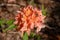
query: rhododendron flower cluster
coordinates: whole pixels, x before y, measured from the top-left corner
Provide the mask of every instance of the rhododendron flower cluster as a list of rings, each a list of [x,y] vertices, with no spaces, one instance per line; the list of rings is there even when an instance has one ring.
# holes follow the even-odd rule
[[[44,19],[45,17],[46,16],[42,15],[42,11],[37,9],[38,8],[34,8],[31,6],[26,6],[28,7],[24,7],[21,11],[19,11],[15,18],[16,19],[15,24],[17,24],[17,30],[18,30],[23,34],[25,32],[29,33],[27,34],[29,35],[31,31],[35,28],[36,28],[36,32],[38,32],[42,29],[40,28],[44,28],[45,27],[44,23]]]

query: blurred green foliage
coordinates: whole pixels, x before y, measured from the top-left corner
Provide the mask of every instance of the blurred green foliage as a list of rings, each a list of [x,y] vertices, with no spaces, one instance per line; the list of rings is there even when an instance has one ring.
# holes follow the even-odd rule
[[[23,40],[28,40],[28,34],[25,32],[23,36]]]
[[[41,39],[40,35],[35,35],[34,39],[36,40],[40,40]]]
[[[4,30],[2,31],[5,32],[9,30],[13,30],[12,29],[17,27],[13,24],[11,25],[7,28]]]
[[[14,20],[9,20],[5,23],[8,25],[9,25],[13,24]]]
[[[8,30],[11,30],[16,27],[16,26],[13,24],[14,20],[6,20],[6,19],[0,19],[0,25],[1,27],[0,28],[3,28],[3,25],[5,29],[2,29],[3,32],[9,31]],[[6,29],[6,25],[8,25]],[[5,24],[7,24],[5,25]]]
[[[4,19],[0,19],[0,25],[6,22],[6,20]]]
[[[37,35],[33,32],[32,31],[29,37],[32,38],[34,38],[35,35]]]
[[[47,9],[45,9],[43,3],[42,6],[42,13],[45,17],[47,14]]]

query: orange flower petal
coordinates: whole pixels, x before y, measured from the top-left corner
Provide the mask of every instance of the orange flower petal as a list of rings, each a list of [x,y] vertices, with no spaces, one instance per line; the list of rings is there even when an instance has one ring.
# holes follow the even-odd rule
[[[42,28],[46,25],[44,25],[44,19],[46,17],[42,15],[42,11],[37,9],[38,8],[33,8],[33,7],[29,5],[29,6],[26,7],[21,10],[23,11],[18,12],[18,14],[15,19],[16,19],[15,23],[19,26],[16,28],[20,29],[18,30],[22,32],[22,33],[27,32],[29,36],[30,32],[34,29],[35,26],[37,28],[36,32],[39,32],[41,29]]]

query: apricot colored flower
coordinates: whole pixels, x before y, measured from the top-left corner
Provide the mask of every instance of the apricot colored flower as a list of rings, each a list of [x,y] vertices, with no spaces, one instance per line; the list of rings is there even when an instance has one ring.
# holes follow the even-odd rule
[[[22,9],[22,10],[18,12],[17,16],[14,18],[16,19],[15,24],[17,24],[17,30],[21,32],[23,36],[24,31],[25,32],[29,33],[27,34],[29,35],[31,31],[35,28],[36,28],[36,32],[38,32],[42,29],[40,28],[44,28],[45,27],[44,23],[44,19],[45,17],[46,16],[42,15],[42,11],[36,8],[33,8],[32,6],[28,6]]]

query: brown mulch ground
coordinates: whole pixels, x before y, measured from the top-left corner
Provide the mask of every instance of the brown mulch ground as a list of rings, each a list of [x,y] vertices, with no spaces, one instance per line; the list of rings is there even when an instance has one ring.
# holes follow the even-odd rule
[[[23,7],[27,5],[27,2],[24,0],[0,0],[0,20],[1,18],[10,19],[14,19],[15,15],[16,15],[18,10],[22,7]],[[0,31],[0,40],[21,40],[20,34],[18,32],[10,31],[12,32],[1,33]],[[41,3],[44,3],[44,5],[49,8],[51,5],[53,8],[53,4],[55,7],[55,3],[54,5],[53,1],[49,0],[43,0],[45,1],[40,0],[36,0],[38,1],[35,0],[36,3],[36,4],[40,5],[38,6],[41,7],[40,4]],[[54,40],[55,39],[54,37],[49,35],[43,34],[41,34],[42,38],[41,40],[51,40],[51,38]],[[55,36],[59,39],[57,39],[55,40],[60,40],[60,35]],[[52,10],[47,10],[50,12]],[[32,38],[31,40],[33,40]],[[51,3],[51,4],[50,5],[50,3]],[[57,2],[57,4],[58,4],[58,3]],[[35,6],[36,6],[36,5],[35,4]],[[47,6],[47,5],[48,5],[49,6]],[[49,38],[49,36],[50,36],[50,37]],[[30,40],[30,39],[29,38],[29,40]],[[38,3],[38,2],[39,2],[39,3]],[[53,39],[53,38],[54,38],[54,39]]]

